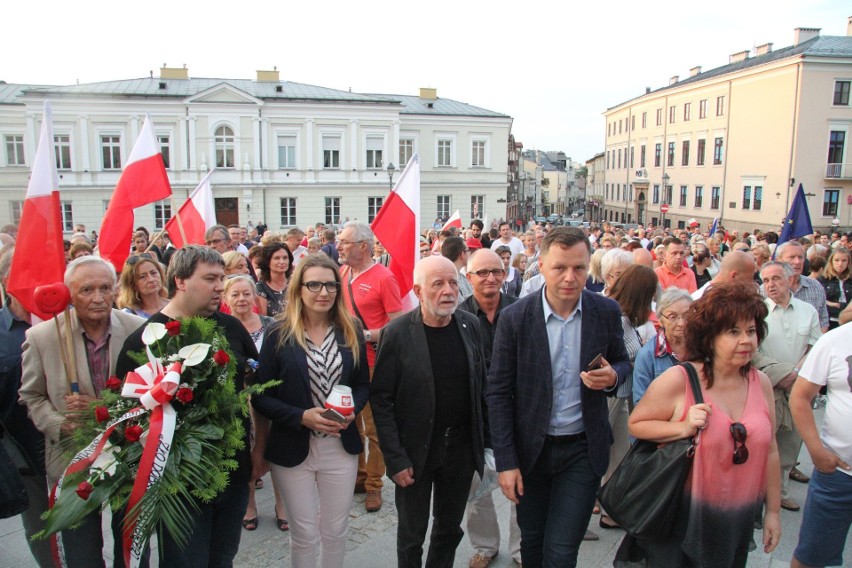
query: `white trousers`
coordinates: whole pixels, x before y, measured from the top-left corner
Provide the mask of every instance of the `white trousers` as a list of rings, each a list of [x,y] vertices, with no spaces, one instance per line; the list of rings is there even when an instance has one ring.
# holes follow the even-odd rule
[[[494,492],[481,494],[479,498],[468,502],[467,509],[467,522],[466,526],[469,539],[476,553],[489,557],[493,557],[499,552],[501,537],[493,496],[494,493],[498,494],[498,498],[505,499],[499,487]],[[509,551],[512,558],[519,563],[521,559],[520,550],[521,533],[517,523],[516,505],[510,502],[509,537]],[[474,473],[469,496],[475,495],[480,485],[480,479],[478,474]]]

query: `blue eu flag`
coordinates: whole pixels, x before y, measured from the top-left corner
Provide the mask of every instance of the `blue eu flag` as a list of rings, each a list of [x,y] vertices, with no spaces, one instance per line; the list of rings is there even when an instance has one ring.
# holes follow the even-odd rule
[[[779,245],[789,240],[808,235],[813,233],[813,229],[805,195],[802,184],[800,183],[792,204],[792,206],[787,216],[784,220],[784,224],[778,242]]]

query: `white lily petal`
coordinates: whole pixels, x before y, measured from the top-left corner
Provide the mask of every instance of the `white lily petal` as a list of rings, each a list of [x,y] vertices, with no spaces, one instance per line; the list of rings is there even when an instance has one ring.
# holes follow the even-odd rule
[[[143,331],[142,340],[146,345],[152,345],[158,340],[163,338],[167,332],[165,325],[160,323],[152,322],[147,324]]]
[[[205,360],[210,349],[211,345],[203,343],[192,344],[181,349],[178,354],[183,360],[183,366],[191,367],[197,365]]]
[[[115,455],[118,450],[119,449],[108,442],[105,446],[102,452],[95,460],[90,469],[93,471],[102,472],[111,476],[115,473],[117,461]]]

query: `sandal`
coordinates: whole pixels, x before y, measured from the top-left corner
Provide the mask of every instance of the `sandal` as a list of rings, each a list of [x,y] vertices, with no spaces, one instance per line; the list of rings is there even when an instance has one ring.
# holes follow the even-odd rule
[[[605,529],[619,529],[621,528],[618,524],[614,522],[612,518],[607,515],[601,515],[599,520],[599,524],[600,528]]]
[[[264,486],[264,482],[262,478],[258,478],[255,482],[255,489],[258,490],[263,488]]]
[[[593,514],[600,514],[601,511],[599,502],[596,501],[596,502],[593,509]]]
[[[289,524],[287,519],[282,519],[284,518],[277,517],[276,520],[278,529],[283,532],[289,531]]]
[[[250,519],[243,519],[242,524],[243,528],[248,531],[255,531],[258,527],[259,521],[258,516]]]

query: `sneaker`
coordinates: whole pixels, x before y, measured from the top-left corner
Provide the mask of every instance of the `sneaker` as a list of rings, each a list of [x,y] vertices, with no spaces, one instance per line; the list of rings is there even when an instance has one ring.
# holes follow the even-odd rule
[[[593,532],[587,529],[583,538],[583,541],[596,541],[601,540],[599,536]]]
[[[491,563],[494,557],[487,556],[477,553],[470,559],[469,564],[469,568],[487,568]]]
[[[367,512],[375,512],[380,510],[382,506],[383,502],[382,498],[381,491],[376,490],[372,490],[367,492],[367,496],[365,502],[365,508]]]

